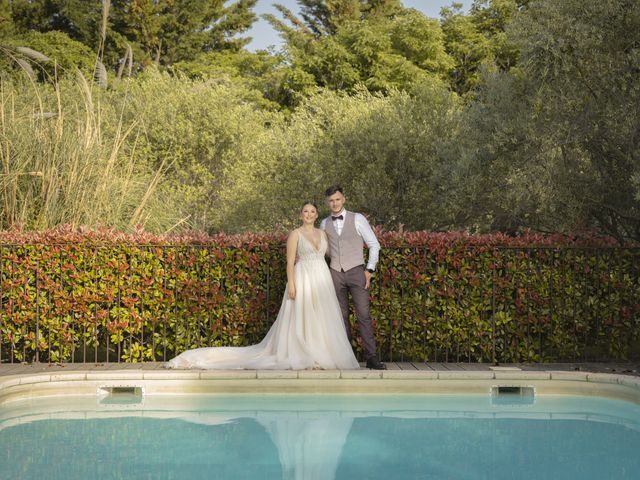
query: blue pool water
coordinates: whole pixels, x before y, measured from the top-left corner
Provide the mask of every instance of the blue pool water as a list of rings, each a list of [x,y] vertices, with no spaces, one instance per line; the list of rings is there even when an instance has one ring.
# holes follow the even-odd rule
[[[255,396],[149,396],[140,404],[124,402],[106,402],[87,397],[47,399],[8,403],[0,407],[0,479],[281,479],[544,479],[597,479],[640,479],[640,405],[593,397],[537,397],[535,402],[495,405],[487,396]]]

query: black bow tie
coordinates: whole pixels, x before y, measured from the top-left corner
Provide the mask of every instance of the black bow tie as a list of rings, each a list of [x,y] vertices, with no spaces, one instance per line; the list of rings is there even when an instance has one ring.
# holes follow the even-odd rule
[[[339,215],[337,216],[333,216],[331,217],[333,221],[339,220],[343,220],[343,215]]]

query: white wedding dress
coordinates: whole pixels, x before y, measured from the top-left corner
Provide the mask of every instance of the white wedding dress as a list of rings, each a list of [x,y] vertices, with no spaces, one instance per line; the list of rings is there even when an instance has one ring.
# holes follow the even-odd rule
[[[180,354],[166,364],[167,368],[232,369],[288,369],[297,370],[317,368],[326,369],[358,369],[359,365],[348,340],[330,272],[325,260],[327,245],[326,233],[322,232],[318,251],[302,233],[298,233],[297,255],[298,260],[294,268],[296,295],[294,300],[289,299],[287,287],[277,318],[260,344],[244,347],[214,347],[193,349]]]

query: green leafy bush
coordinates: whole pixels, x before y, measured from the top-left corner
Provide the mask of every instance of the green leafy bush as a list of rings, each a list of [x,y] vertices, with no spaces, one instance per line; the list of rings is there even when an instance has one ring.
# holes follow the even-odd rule
[[[45,61],[38,61],[33,65],[35,70],[42,73],[46,71],[46,75],[40,75],[43,80],[51,79],[60,76],[76,74],[76,69],[80,70],[86,77],[91,78],[95,69],[96,55],[89,47],[71,38],[65,33],[58,31],[51,31],[42,33],[32,30],[24,34],[11,37],[5,40],[5,46],[11,49],[26,47],[32,49],[49,59]]]
[[[154,361],[167,359],[190,347],[255,344],[263,337],[278,313],[285,282],[283,235],[156,236],[143,233],[128,235],[108,230],[81,233],[60,229],[35,234],[7,233],[0,235],[0,359],[4,362],[27,361]],[[580,241],[565,237],[544,237],[528,234],[521,237],[471,236],[461,233],[379,232],[384,249],[372,291],[372,311],[382,358],[397,361],[541,361],[602,358],[619,359],[634,356],[640,318],[639,248],[612,247],[607,240]],[[360,343],[353,345],[360,355]]]

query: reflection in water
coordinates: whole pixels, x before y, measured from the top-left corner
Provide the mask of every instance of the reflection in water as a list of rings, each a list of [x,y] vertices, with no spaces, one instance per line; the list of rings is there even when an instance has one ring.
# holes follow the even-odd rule
[[[6,404],[0,407],[0,478],[5,479],[201,479],[385,479],[394,478],[472,479],[633,479],[640,470],[640,406],[629,403],[581,397],[575,399],[549,398],[527,405],[498,406],[481,397],[449,397],[259,396],[223,397],[194,396],[145,398],[144,405],[99,405],[95,398],[49,399]]]
[[[353,418],[332,415],[308,413],[300,415],[289,415],[285,414],[275,415],[265,418],[258,418],[258,422],[263,426],[278,449],[278,454],[282,468],[282,478],[288,480],[331,480],[335,478],[335,474],[342,450],[352,425]]]

